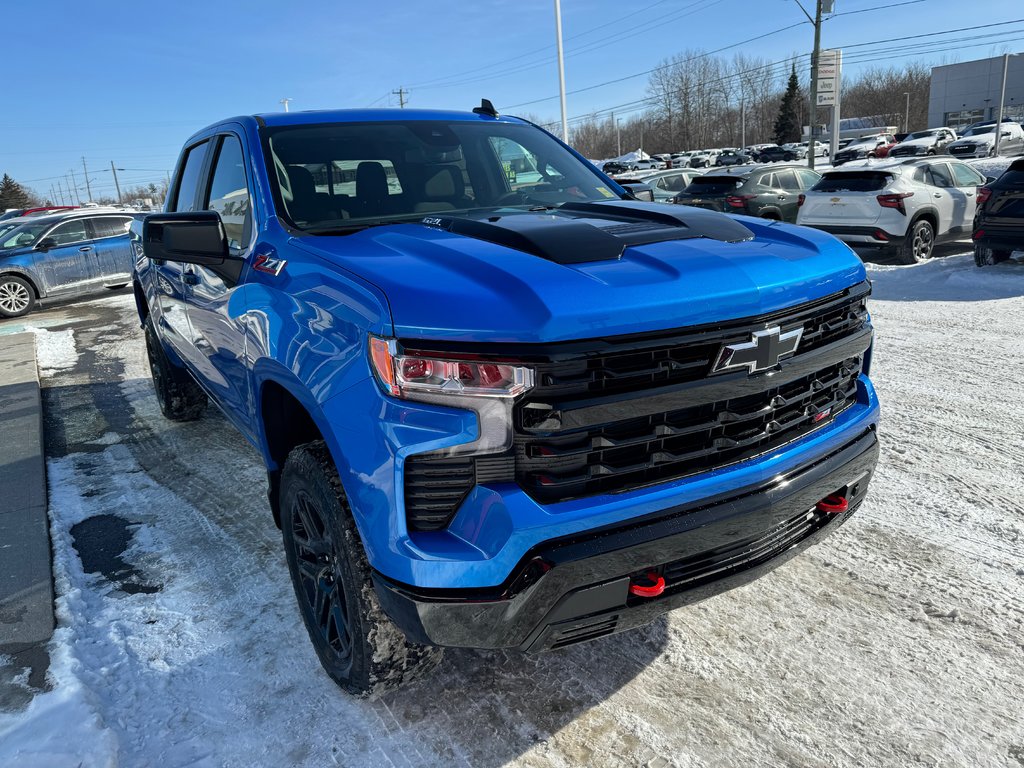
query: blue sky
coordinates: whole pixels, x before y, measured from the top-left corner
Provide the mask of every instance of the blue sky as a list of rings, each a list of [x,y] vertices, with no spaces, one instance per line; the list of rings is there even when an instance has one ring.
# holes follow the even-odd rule
[[[280,99],[290,97],[292,110],[398,105],[392,89],[408,88],[408,106],[470,109],[485,95],[501,110],[558,118],[552,0],[395,0],[375,4],[314,0],[270,3],[263,0],[154,3],[50,0],[7,4],[3,16],[5,62],[4,111],[0,121],[0,169],[43,194],[72,168],[82,185],[82,157],[87,158],[94,195],[113,193],[111,160],[121,168],[122,185],[158,180],[173,166],[182,141],[193,131],[223,116],[281,110]],[[645,97],[647,75],[595,88],[590,86],[648,70],[668,57],[688,49],[716,50],[791,25],[796,26],[722,53],[726,57],[739,50],[776,61],[811,49],[813,31],[794,0],[562,0],[569,116],[578,116]],[[900,5],[907,0],[836,0],[836,17],[824,24],[823,47],[839,47],[1024,18],[1024,7],[1010,0],[987,0],[972,5],[961,0],[934,0]],[[861,48],[863,62],[845,70],[909,60],[934,64],[975,59],[1024,49],[1024,21],[1018,24]]]

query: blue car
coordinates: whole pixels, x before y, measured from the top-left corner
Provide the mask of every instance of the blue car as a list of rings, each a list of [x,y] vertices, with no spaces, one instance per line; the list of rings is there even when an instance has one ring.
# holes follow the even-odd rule
[[[126,286],[130,283],[134,262],[128,227],[138,214],[99,209],[78,209],[73,212],[4,221],[0,228],[0,317],[19,317],[31,312],[39,299],[69,299]]]
[[[849,248],[829,235],[787,224],[687,207],[639,202],[561,141],[528,121],[500,115],[486,102],[471,113],[403,110],[299,112],[230,118],[197,132],[182,149],[165,210],[133,225],[134,287],[158,401],[171,420],[198,419],[211,400],[263,455],[269,494],[302,619],[325,671],[344,689],[360,696],[398,685],[437,664],[443,647],[555,649],[642,625],[667,611],[750,581],[837,529],[863,501],[877,458],[878,403],[868,377],[873,339],[865,269]]]

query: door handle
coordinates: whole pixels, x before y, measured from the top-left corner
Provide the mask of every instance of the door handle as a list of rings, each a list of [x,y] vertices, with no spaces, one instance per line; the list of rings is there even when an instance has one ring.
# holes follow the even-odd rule
[[[94,250],[93,246],[83,246],[78,249],[81,252],[85,253]]]
[[[933,193],[933,197],[936,198],[940,198],[942,197],[941,193],[935,192],[937,193]]]
[[[191,286],[195,286],[199,284],[199,279],[197,275],[193,273],[182,273],[182,280],[183,284]]]
[[[972,192],[967,192],[965,193],[967,197],[971,197],[975,194]]]

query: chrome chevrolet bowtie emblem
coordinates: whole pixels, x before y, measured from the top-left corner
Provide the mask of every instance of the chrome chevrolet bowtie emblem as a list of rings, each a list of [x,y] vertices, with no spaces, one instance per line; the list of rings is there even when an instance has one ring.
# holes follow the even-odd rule
[[[712,369],[712,373],[744,368],[751,374],[775,367],[781,358],[794,354],[800,342],[803,331],[803,326],[784,332],[777,326],[752,333],[751,341],[726,345],[722,346]]]

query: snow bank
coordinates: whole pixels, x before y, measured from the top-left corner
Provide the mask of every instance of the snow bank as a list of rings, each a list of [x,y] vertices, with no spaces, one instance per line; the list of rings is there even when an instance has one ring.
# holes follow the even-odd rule
[[[26,325],[24,331],[35,333],[38,366],[42,372],[50,372],[72,368],[78,360],[78,353],[75,342],[73,329],[67,329],[59,331],[52,331],[39,327]]]
[[[953,302],[1003,299],[1024,296],[1024,271],[1020,264],[1012,262],[981,268],[975,267],[972,254],[933,259],[921,264],[909,266],[865,264],[873,283],[873,299],[900,301],[907,300],[948,301]]]

